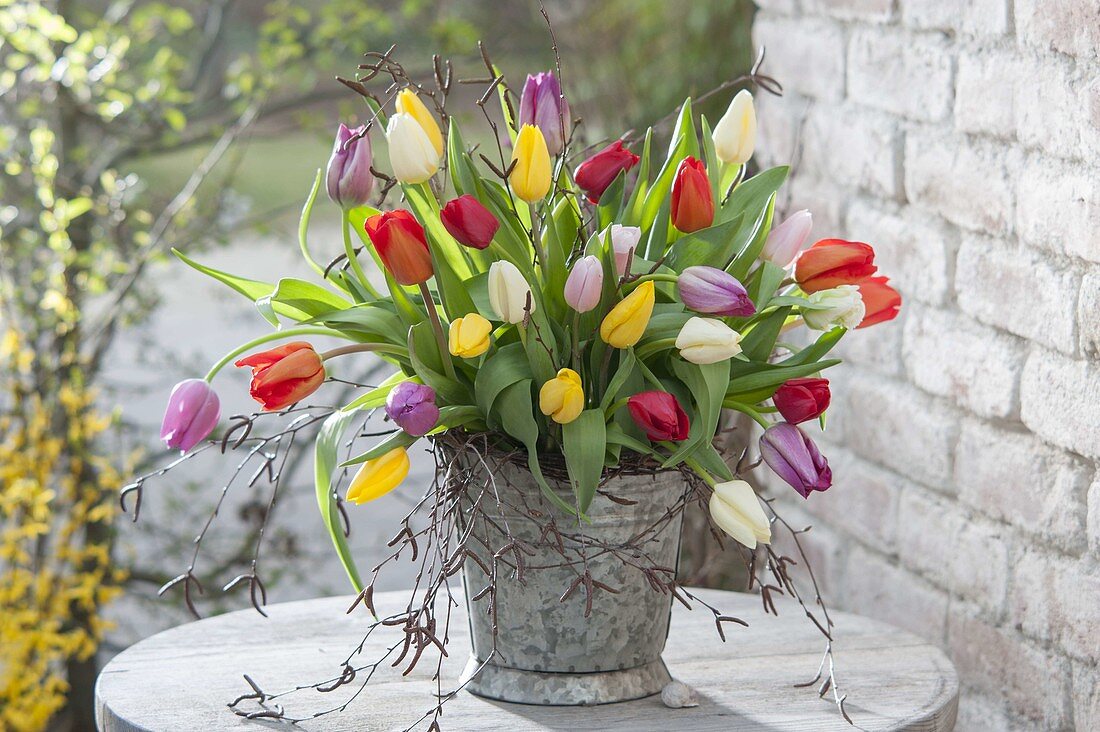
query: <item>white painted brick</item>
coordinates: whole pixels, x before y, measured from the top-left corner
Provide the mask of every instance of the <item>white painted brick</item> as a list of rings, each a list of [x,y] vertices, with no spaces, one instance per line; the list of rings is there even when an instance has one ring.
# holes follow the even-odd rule
[[[1017,177],[1017,227],[1021,238],[1033,246],[1071,255],[1095,262],[1100,262],[1100,171],[1034,154]]]
[[[796,13],[798,9],[798,0],[756,0],[755,4],[761,13],[757,17],[758,20],[769,16],[774,13],[784,15],[792,15]]]
[[[1100,576],[1084,571],[1072,557],[1030,549],[1015,558],[1013,588],[1009,605],[1010,621],[1029,635],[1043,641],[1053,641],[1075,658],[1094,663],[1100,659]]]
[[[1016,94],[1017,135],[1022,143],[1060,157],[1094,162],[1100,154],[1100,76],[1094,64],[1074,63],[1068,59],[1053,58],[1048,54],[1021,57],[1026,71],[1018,77]]]
[[[849,556],[844,599],[846,609],[880,619],[903,628],[933,642],[941,643],[944,636],[948,599],[946,593],[889,562],[879,554],[854,546]]]
[[[1070,672],[1068,661],[1034,646],[1010,630],[996,627],[977,617],[975,611],[962,603],[952,604],[948,617],[948,651],[961,676],[983,693],[1004,698],[1012,712],[1044,725],[1044,729],[1063,729],[1069,724],[1070,712],[1069,705]]]
[[[1083,461],[1045,444],[1029,433],[1004,429],[975,420],[966,420],[963,424],[955,458],[955,480],[962,500],[989,517],[1010,523],[1043,541],[1048,541],[1068,552],[1080,551],[1085,545],[1085,494],[1091,475],[1090,467]]]
[[[1094,665],[1075,662],[1073,666],[1073,685],[1074,721],[1077,730],[1100,730],[1100,668]]]
[[[824,597],[831,608],[843,595],[843,580],[848,552],[853,543],[848,536],[830,527],[828,523],[806,510],[806,501],[792,491],[789,486],[776,479],[782,486],[776,489],[783,497],[774,504],[778,513],[797,531],[811,526],[811,531],[799,536],[802,550],[806,555],[807,561],[803,562],[789,532],[782,528],[773,530],[773,548],[782,555],[790,556],[800,563],[790,569],[792,576],[800,586],[812,586],[807,569],[811,569]],[[822,498],[829,499],[826,493]]]
[[[1080,297],[1078,307],[1078,322],[1080,330],[1081,350],[1087,357],[1096,358],[1100,355],[1100,267],[1094,267],[1087,271],[1082,278]]]
[[[857,188],[882,197],[898,197],[901,190],[901,139],[897,121],[889,116],[852,105],[838,106],[817,104],[809,113],[804,130],[799,171],[846,188]]]
[[[1051,49],[1088,60],[1100,57],[1100,4],[1093,0],[1015,0],[1015,17],[1017,34],[1024,41],[1044,49]]]
[[[1007,152],[1003,146],[987,142],[967,141],[956,136],[928,130],[916,130],[907,134],[905,158],[905,188],[909,200],[929,207],[962,228],[999,234],[1007,233],[1012,227],[1013,193],[1009,168],[1018,164],[1014,151]]]
[[[879,274],[890,277],[891,283],[903,295],[903,312],[912,300],[938,305],[944,303],[950,292],[957,234],[951,229],[932,217],[917,215],[907,209],[900,213],[893,207],[888,208],[864,199],[857,199],[851,203],[847,214],[846,231],[849,238],[870,243],[875,249]]]
[[[780,80],[787,92],[796,92],[808,97],[835,101],[843,98],[845,89],[844,64],[845,39],[843,31],[837,23],[822,19],[792,19],[764,16],[754,24],[754,37],[756,45],[764,45],[768,50],[767,74]]]
[[[847,364],[888,376],[899,376],[903,374],[902,349],[901,351],[903,329],[909,308],[904,302],[898,318],[863,330],[858,330],[846,335],[830,354],[842,359]],[[842,363],[837,369],[844,368]],[[837,372],[838,377],[843,372]]]
[[[989,732],[993,730],[1011,732],[1013,725],[1013,721],[1006,708],[1005,701],[998,696],[986,694],[965,685],[965,680],[960,692],[958,715],[954,732]]]
[[[904,341],[904,352],[908,373],[915,384],[929,392],[950,399],[960,406],[982,416],[1007,418],[1015,415],[1018,409],[1018,384],[1026,354],[1025,346],[1018,339],[974,323],[969,319],[942,311],[920,308],[910,312],[906,322]]]
[[[912,119],[930,121],[944,120],[950,113],[953,94],[951,50],[944,38],[935,34],[907,34],[880,28],[866,28],[853,31],[848,56],[848,97],[861,103]]]
[[[941,405],[907,384],[867,374],[852,390],[836,413],[854,428],[844,430],[848,444],[859,456],[871,461],[885,463],[898,473],[923,482],[934,489],[950,493],[955,492],[951,480],[953,448],[958,428],[955,412]]]
[[[956,127],[965,132],[989,134],[1004,138],[1012,138],[1016,133],[1015,109],[1017,80],[1023,69],[1014,53],[1003,51],[995,51],[983,53],[965,51],[960,54],[956,81],[955,108]]]
[[[758,136],[754,159],[763,169],[781,165],[789,165],[795,162],[796,148],[801,136],[801,127],[814,100],[794,95],[776,97],[769,94],[758,95],[756,104],[759,123]]]
[[[969,236],[964,238],[959,252],[956,273],[957,298],[961,309],[983,322],[1072,355],[1076,350],[1076,311],[1080,277],[1067,263],[1025,248],[1009,248],[999,242],[981,237]]]
[[[876,23],[883,23],[888,22],[895,16],[895,0],[803,0],[805,10],[812,13],[823,14],[843,20],[861,20]]]
[[[838,188],[835,183],[820,181],[811,176],[796,176],[787,185],[787,200],[782,208],[786,211],[794,211],[802,209],[809,209],[813,216],[813,229],[810,241],[837,236],[842,230],[842,223],[844,212],[845,197],[837,195]]]
[[[1072,360],[1042,349],[1035,349],[1026,362],[1021,383],[1021,419],[1034,432],[1048,441],[1092,458],[1100,457],[1100,442],[1097,438],[1097,427],[1100,423],[1100,371],[1094,362]]]
[[[1009,6],[1004,0],[901,0],[903,22],[907,25],[915,28],[927,30],[939,30],[983,37],[1004,35],[1010,27]]]
[[[1088,508],[1087,523],[1087,527],[1088,543],[1091,551],[1095,554],[1100,555],[1100,474],[1098,474],[1095,480],[1089,489],[1087,499]]]
[[[827,454],[833,473],[833,486],[825,493],[812,496],[804,501],[808,512],[832,526],[839,528],[858,541],[884,553],[891,553],[895,550],[897,528],[898,500],[901,491],[898,477],[859,459],[844,449],[830,449]]]

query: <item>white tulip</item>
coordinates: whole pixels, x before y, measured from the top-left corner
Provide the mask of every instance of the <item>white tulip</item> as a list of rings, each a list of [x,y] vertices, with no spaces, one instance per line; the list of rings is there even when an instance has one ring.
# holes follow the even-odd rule
[[[420,124],[410,113],[396,113],[390,117],[386,131],[391,166],[394,176],[403,183],[415,184],[426,181],[433,176],[440,166],[440,157],[428,135]]]
[[[771,536],[770,523],[753,489],[746,481],[734,480],[715,485],[709,503],[710,515],[715,524],[731,537],[748,548],[755,549],[758,543],[770,544]]]
[[[746,90],[741,90],[732,100],[726,112],[714,128],[712,137],[718,158],[727,163],[735,165],[743,165],[752,157],[755,146],[757,123],[752,94]]]
[[[617,273],[621,278],[625,273],[627,264],[631,259],[631,251],[637,258],[637,249],[639,245],[642,233],[641,228],[634,226],[624,226],[617,224],[612,224],[610,228],[610,236],[613,250]]]
[[[676,339],[675,345],[684,359],[695,364],[710,364],[731,358],[741,352],[740,342],[741,335],[721,321],[711,318],[692,317],[682,327]]]
[[[857,285],[841,285],[834,288],[813,293],[808,296],[809,305],[822,306],[818,309],[803,309],[802,316],[808,328],[823,331],[838,327],[853,329],[859,325],[865,316],[865,307]]]
[[[488,293],[491,306],[500,320],[513,324],[523,322],[531,289],[528,283],[515,265],[505,260],[498,260],[491,265],[488,274]],[[535,311],[535,300],[530,297],[530,313]]]

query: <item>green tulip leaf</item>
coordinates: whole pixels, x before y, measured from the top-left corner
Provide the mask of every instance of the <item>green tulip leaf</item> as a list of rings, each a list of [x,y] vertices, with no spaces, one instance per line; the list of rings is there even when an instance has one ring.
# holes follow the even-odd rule
[[[316,497],[323,522],[341,562],[354,589],[358,592],[362,591],[363,585],[341,524],[337,502],[332,483],[337,454],[343,434],[351,422],[361,415],[353,411],[340,411],[332,414],[324,422],[315,440],[314,449],[314,465]]]
[[[587,511],[593,499],[602,475],[606,445],[606,433],[603,409],[591,409],[583,411],[574,421],[562,425],[563,450],[567,468],[576,498],[578,507],[581,512]]]

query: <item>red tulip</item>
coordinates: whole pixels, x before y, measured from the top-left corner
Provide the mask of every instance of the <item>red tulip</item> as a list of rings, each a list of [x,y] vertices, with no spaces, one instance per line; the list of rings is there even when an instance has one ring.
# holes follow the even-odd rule
[[[794,278],[804,292],[810,293],[828,289],[847,284],[855,284],[875,273],[877,268],[874,264],[874,249],[867,244],[836,239],[822,239],[799,255],[795,263]]]
[[[650,440],[656,442],[669,440],[680,441],[687,439],[690,426],[688,417],[673,394],[660,391],[646,391],[630,397],[627,404],[631,415],[635,422],[646,434]]]
[[[251,396],[263,406],[265,411],[276,411],[289,406],[312,394],[324,382],[325,372],[321,358],[308,342],[293,342],[269,350],[256,353],[235,362],[236,367],[252,367]]]
[[[495,216],[472,195],[465,194],[447,203],[441,211],[440,218],[445,228],[457,241],[466,246],[481,250],[488,247],[500,225]]]
[[[598,203],[602,194],[620,173],[630,170],[639,161],[639,157],[623,146],[622,142],[618,140],[581,163],[575,170],[574,179],[578,186],[585,191],[589,200],[593,203]]]
[[[700,160],[689,156],[682,161],[676,173],[671,192],[671,219],[675,228],[684,233],[689,233],[712,226],[715,212],[714,202],[710,182],[703,164]]]
[[[857,284],[865,309],[865,315],[857,329],[894,319],[898,314],[902,301],[901,294],[888,284],[888,277],[870,277]]]
[[[430,253],[422,226],[408,210],[396,210],[381,213],[368,218],[365,223],[365,230],[384,264],[400,285],[413,285],[423,283],[433,276],[433,267]]]
[[[797,424],[820,416],[829,407],[831,396],[828,380],[823,378],[799,378],[786,381],[777,390],[773,397],[773,401],[779,412],[789,424]]]

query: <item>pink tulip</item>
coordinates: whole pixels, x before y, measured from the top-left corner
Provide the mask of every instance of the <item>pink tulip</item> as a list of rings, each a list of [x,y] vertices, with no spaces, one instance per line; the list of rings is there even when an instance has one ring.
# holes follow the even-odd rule
[[[186,452],[206,438],[217,425],[220,415],[220,404],[218,396],[205,380],[192,378],[179,382],[172,390],[163,420],[160,436],[168,447]]]
[[[567,303],[575,310],[582,313],[587,312],[595,308],[601,299],[604,275],[602,265],[599,259],[593,255],[589,255],[576,262],[573,266],[564,286],[564,297]]]

